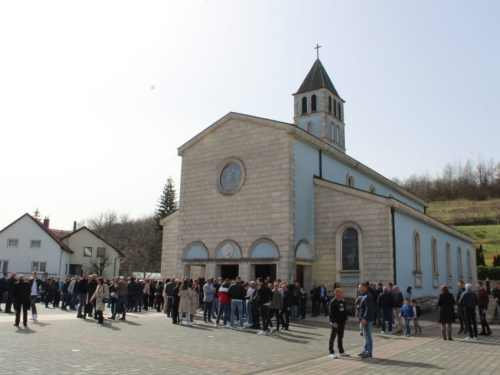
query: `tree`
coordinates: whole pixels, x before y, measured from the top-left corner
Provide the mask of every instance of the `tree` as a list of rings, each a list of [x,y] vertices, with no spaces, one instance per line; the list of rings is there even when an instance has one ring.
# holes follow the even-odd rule
[[[107,255],[105,255],[105,256],[97,258],[96,260],[91,260],[89,264],[86,268],[85,272],[89,274],[95,274],[99,277],[103,277],[106,276],[105,273],[105,269],[111,264]]]
[[[479,266],[486,266],[485,260],[484,253],[482,246],[482,244],[480,244],[478,248],[476,250],[476,265]]]
[[[166,217],[176,211],[177,211],[178,207],[177,196],[173,179],[169,177],[165,185],[161,196],[158,201],[155,212],[155,217],[158,221]]]
[[[42,219],[41,218],[41,215],[39,210],[38,207],[37,207],[35,211],[33,213],[33,217],[38,220]]]

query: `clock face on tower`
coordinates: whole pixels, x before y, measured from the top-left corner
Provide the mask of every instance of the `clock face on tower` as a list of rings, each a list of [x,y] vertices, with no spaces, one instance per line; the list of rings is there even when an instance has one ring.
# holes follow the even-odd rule
[[[243,177],[242,169],[241,165],[235,162],[231,162],[225,166],[222,170],[220,174],[220,185],[224,191],[230,193],[234,192],[240,185],[242,181]]]

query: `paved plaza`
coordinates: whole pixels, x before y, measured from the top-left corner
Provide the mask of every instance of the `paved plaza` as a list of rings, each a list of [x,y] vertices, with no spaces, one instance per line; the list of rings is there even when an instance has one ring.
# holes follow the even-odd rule
[[[197,317],[194,326],[175,326],[164,314],[153,312],[127,314],[127,321],[115,321],[107,320],[104,326],[97,325],[93,319],[76,319],[76,313],[44,308],[40,305],[38,322],[29,323],[28,329],[13,327],[14,315],[0,313],[0,368],[2,373],[73,374],[287,374],[500,374],[500,330],[496,324],[492,326],[494,334],[473,342],[465,341],[465,336],[455,335],[455,341],[445,341],[441,338],[434,314],[425,316],[422,324],[423,334],[408,338],[398,335],[383,335],[374,327],[374,360],[363,360],[356,358],[364,343],[353,318],[345,338],[345,349],[351,354],[351,358],[333,359],[328,357],[329,324],[326,318],[309,318],[299,323],[291,323],[290,330],[266,336],[257,335],[255,331],[230,330],[205,324]],[[454,333],[458,330],[455,324]]]

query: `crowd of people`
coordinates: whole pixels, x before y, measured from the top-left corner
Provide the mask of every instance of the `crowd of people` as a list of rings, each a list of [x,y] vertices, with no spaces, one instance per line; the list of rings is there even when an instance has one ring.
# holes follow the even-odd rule
[[[37,305],[38,301],[47,308],[59,308],[64,311],[75,311],[79,319],[94,318],[98,324],[104,324],[104,311],[110,307],[111,313],[108,319],[126,320],[127,313],[153,310],[164,313],[172,320],[172,324],[194,325],[194,315],[201,314],[205,324],[232,329],[237,325],[242,330],[255,329],[259,335],[268,335],[280,330],[289,330],[291,320],[305,320],[308,298],[312,304],[312,317],[317,318],[324,312],[331,325],[329,345],[330,357],[337,358],[350,356],[344,351],[343,342],[345,327],[348,323],[348,307],[338,282],[328,291],[323,282],[319,286],[313,285],[308,294],[296,280],[288,284],[279,280],[258,278],[248,282],[239,278],[179,279],[171,278],[160,281],[145,279],[117,277],[110,280],[92,275],[66,277],[64,281],[59,277],[39,279],[36,271],[27,279],[13,272],[9,278],[6,272],[0,279],[0,302],[7,293],[5,313],[16,313],[15,326],[19,327],[23,313],[23,326],[27,326],[28,310],[32,311],[32,320],[37,320]],[[358,355],[365,360],[373,357],[372,327],[380,327],[382,334],[403,334],[409,338],[412,326],[415,334],[423,334],[419,321],[422,316],[422,311],[416,299],[412,297],[412,287],[408,287],[404,294],[397,285],[364,283],[358,286],[359,296],[355,303],[360,331],[365,341],[364,350]],[[466,340],[477,340],[478,335],[492,335],[491,330],[486,319],[490,295],[481,282],[477,282],[477,293],[472,290],[472,286],[459,281],[456,298],[443,284],[438,298],[439,318],[443,340],[452,340],[452,325],[458,315],[460,326],[459,334],[467,334]],[[492,294],[500,307],[500,284]],[[478,333],[476,318],[476,307],[479,314],[482,330]],[[334,349],[335,339],[339,350],[338,356]]]

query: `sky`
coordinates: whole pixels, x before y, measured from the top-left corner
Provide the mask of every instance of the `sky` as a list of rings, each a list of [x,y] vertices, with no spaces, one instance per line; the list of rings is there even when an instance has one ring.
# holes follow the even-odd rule
[[[135,219],[152,213],[168,177],[172,176],[179,190],[181,163],[176,149],[230,111],[293,123],[293,95],[297,90],[316,59],[315,44],[321,45],[320,58],[341,97],[345,100],[346,153],[388,178],[428,173],[434,177],[446,163],[482,158],[499,161],[500,119],[500,49],[499,2],[447,0],[439,1],[317,1],[237,1],[71,1],[19,1],[0,1],[0,229],[37,207],[43,217],[50,216],[52,228],[71,229],[73,223],[111,209]]]

